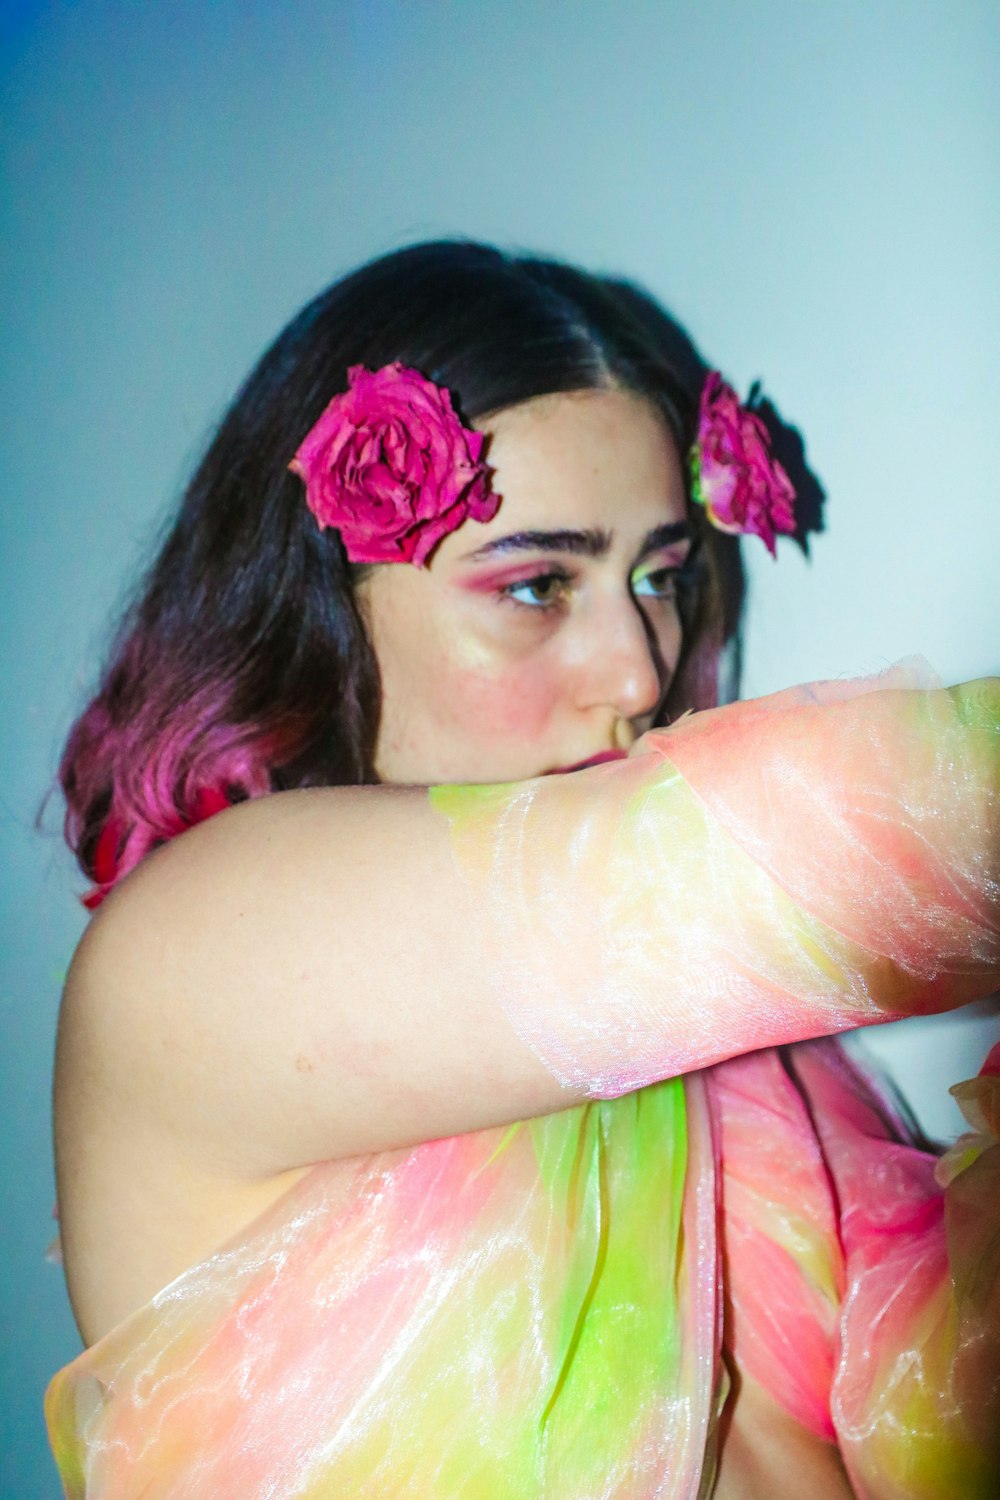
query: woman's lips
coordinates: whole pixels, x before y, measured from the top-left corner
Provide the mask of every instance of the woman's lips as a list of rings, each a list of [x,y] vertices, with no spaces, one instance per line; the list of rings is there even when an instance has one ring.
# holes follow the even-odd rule
[[[626,758],[628,752],[618,749],[604,751],[583,761],[570,765],[551,768],[546,774],[565,774],[582,770],[607,762]]]

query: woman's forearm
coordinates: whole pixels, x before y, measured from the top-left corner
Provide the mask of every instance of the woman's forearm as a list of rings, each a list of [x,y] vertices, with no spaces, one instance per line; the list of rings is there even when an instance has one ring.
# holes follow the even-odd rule
[[[748,1050],[916,1013],[944,1010],[987,993],[1000,982],[1000,681],[991,679],[950,690],[801,690],[702,714],[646,736],[626,762],[510,787],[436,789],[432,804],[450,819],[459,866],[478,891],[487,927],[497,933],[489,958],[499,1002],[520,1035],[565,1085],[605,1097]]]

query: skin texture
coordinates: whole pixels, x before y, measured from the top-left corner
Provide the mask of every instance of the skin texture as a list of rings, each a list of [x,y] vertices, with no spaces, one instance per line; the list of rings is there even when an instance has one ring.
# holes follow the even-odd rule
[[[686,560],[688,540],[650,546],[658,529],[685,521],[684,486],[676,448],[661,418],[644,402],[621,391],[594,391],[540,398],[480,423],[490,438],[487,455],[502,503],[490,524],[466,523],[442,541],[427,567],[377,566],[361,586],[359,595],[379,661],[385,696],[375,766],[385,782],[421,784],[515,780],[574,765],[608,750],[627,748],[653,721],[677,662],[682,637],[670,572]],[[511,546],[512,537],[534,531],[588,533],[599,543],[593,556],[558,545]]]

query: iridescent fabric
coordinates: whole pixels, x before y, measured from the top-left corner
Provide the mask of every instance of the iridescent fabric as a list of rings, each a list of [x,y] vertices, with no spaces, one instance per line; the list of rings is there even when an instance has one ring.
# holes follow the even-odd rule
[[[457,859],[496,938],[490,968],[496,999],[520,1037],[562,1083],[604,1098],[744,1052],[917,1013],[940,1011],[991,992],[1000,970],[1000,678],[948,690],[883,688],[878,678],[819,685],[692,715],[640,739],[627,761],[523,783],[434,789],[433,803],[450,820]]]
[[[983,1076],[958,1092],[975,1132],[935,1167],[831,1040],[758,1052],[532,1121],[313,1169],[244,1236],[183,1276],[54,1378],[46,1405],[53,1447],[70,1500],[329,1500],[342,1496],[453,1499],[690,1500],[711,1494],[730,1365],[759,1380],[806,1430],[840,1445],[856,1493],[865,1500],[988,1500],[1000,1485],[1000,1429],[998,1049]],[[995,985],[1000,898],[996,875],[1000,716],[994,690],[918,707],[909,693],[867,711],[886,729],[877,743],[881,817],[850,817],[850,836],[824,846],[864,872],[883,917],[891,891],[910,893],[905,930],[888,933],[897,957],[885,960],[882,922],[843,936],[829,917],[810,918],[794,798],[786,895],[779,832],[753,850],[767,876],[762,970],[718,942],[710,971],[725,1000],[765,973],[771,1010],[797,1036],[804,1013],[846,1026],[865,1013],[948,1004]],[[748,851],[762,831],[719,834],[735,764],[732,735],[711,751],[718,725],[753,726],[728,709],[704,718],[689,768],[697,797],[652,755],[599,771],[629,776],[624,847],[661,835],[649,879],[665,867],[662,828],[687,830],[676,857],[727,892],[747,888]],[[624,900],[606,838],[560,845],[583,772],[556,787],[549,848],[563,851],[615,905],[621,966],[647,964],[647,947],[625,941],[651,906]],[[761,733],[784,735],[787,766],[805,726],[812,782],[822,784],[823,727],[784,710]],[[594,1060],[594,1032],[575,1028],[560,1055]],[[811,979],[805,997],[773,985],[776,962]],[[814,949],[818,922],[835,937],[853,969]],[[668,791],[635,800],[633,782],[644,775]],[[888,806],[908,809],[899,840],[884,813]],[[849,908],[863,915],[866,885],[855,882]],[[480,793],[491,815],[509,788]],[[480,800],[472,824],[474,850],[485,826]],[[633,1036],[644,1048],[651,1032],[645,1011]],[[849,888],[849,871],[836,869],[831,885]],[[722,791],[713,807],[712,759]],[[926,909],[928,930],[909,931]],[[783,939],[774,913],[790,919]]]
[[[52,1444],[70,1496],[142,1500],[262,1500],[266,1497],[339,1497],[634,1496],[659,1494],[667,1474],[676,1494],[697,1495],[723,1387],[717,1357],[718,1318],[712,1144],[701,1085],[671,1081],[621,1100],[359,1161],[317,1167],[244,1239],[190,1272],[57,1377],[47,1398]]]
[[[943,1194],[933,1181],[934,1160],[912,1146],[833,1041],[755,1053],[698,1074],[538,1120],[312,1171],[240,1240],[189,1272],[54,1379],[46,1403],[53,1449],[71,1500],[263,1500],[267,1497],[535,1497],[694,1497],[711,1493],[718,1412],[726,1393],[721,1294],[726,1295],[725,1351],[811,1432],[840,1442],[858,1496],[875,1500],[990,1500],[1000,1482],[997,1221],[1000,1145],[985,1140],[968,1156],[983,1180],[950,1185],[966,1224],[949,1274]]]
[[[892,1106],[831,1039],[736,1058],[706,1072],[721,1166],[719,1183],[727,1310],[726,1343],[739,1366],[765,1386],[809,1432],[836,1440],[858,1500],[992,1500],[1000,1491],[1000,1043],[992,1050],[980,1077],[954,1089],[971,1122],[982,1127],[941,1160],[915,1144]]]

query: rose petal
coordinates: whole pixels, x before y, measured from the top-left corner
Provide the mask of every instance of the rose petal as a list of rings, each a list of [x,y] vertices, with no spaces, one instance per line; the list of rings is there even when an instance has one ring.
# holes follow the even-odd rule
[[[793,507],[795,492],[786,472],[771,453],[769,434],[759,415],[741,404],[733,388],[724,382],[718,372],[711,371],[706,378],[701,397],[697,440],[692,451],[692,498],[705,506],[711,523],[725,532],[757,534],[775,556],[775,532],[794,532],[795,526]]]
[[[347,556],[354,562],[413,561],[422,566],[440,539],[471,516],[478,521],[492,519],[501,500],[490,489],[490,470],[481,460],[484,434],[463,428],[454,410],[449,392],[396,362],[373,372],[354,365],[348,372],[348,390],[331,401],[298,450],[290,466],[305,481],[307,502],[321,527],[339,528]]]

